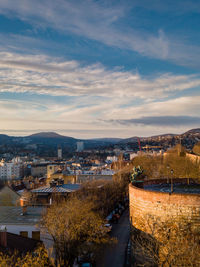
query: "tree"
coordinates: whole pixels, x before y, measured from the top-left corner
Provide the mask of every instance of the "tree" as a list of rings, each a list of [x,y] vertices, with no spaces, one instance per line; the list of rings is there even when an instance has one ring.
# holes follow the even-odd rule
[[[93,202],[94,206],[94,209],[104,217],[106,217],[110,212],[114,210],[116,205],[120,203],[123,204],[125,196],[127,196],[128,192],[128,185],[129,179],[125,180],[123,174],[122,175],[122,179],[120,179],[120,177],[115,176],[115,180],[113,181],[109,181],[101,180],[89,182],[83,184],[82,189],[77,192],[77,197],[80,198],[85,198],[87,197],[89,201]]]
[[[141,175],[141,179],[151,179],[170,178],[170,170],[173,170],[173,178],[200,178],[200,162],[191,160],[186,154],[181,146],[177,144],[177,146],[171,149],[166,155],[162,156],[161,155],[157,156],[145,155],[141,155],[136,157],[131,161],[129,165],[122,169],[121,177],[130,177],[132,172],[133,166],[137,166],[140,165],[143,170],[143,174]]]
[[[147,214],[138,218],[134,220],[137,221],[137,229],[133,227],[132,230],[132,239],[133,249],[135,257],[138,261],[145,261],[145,266],[184,266],[182,267],[191,266],[199,266],[200,260],[200,244],[199,246],[200,238],[200,232],[198,228],[193,228],[191,223],[189,222],[187,218],[182,217],[175,220],[173,219],[169,219],[163,222],[162,218],[152,216],[149,214]]]
[[[106,227],[104,225],[104,221],[93,209],[94,207],[92,202],[85,199],[79,199],[74,196],[63,202],[57,204],[53,204],[47,211],[42,220],[42,225],[44,229],[52,236],[54,243],[55,254],[56,258],[56,262],[62,266],[73,266],[75,258],[81,255],[86,253],[90,254],[90,252],[95,250],[95,248],[101,245],[109,242],[109,238]]]
[[[0,252],[0,267],[8,267],[12,266],[19,267],[30,267],[28,266],[37,267],[55,267],[54,265],[50,263],[46,249],[43,248],[45,247],[39,247],[33,252],[35,253],[28,253],[24,256],[19,256],[21,255],[17,252],[13,253],[9,252],[6,253]]]
[[[193,150],[194,153],[198,155],[200,155],[200,142],[198,142],[198,143],[194,145]]]
[[[174,174],[174,177],[179,178],[199,178],[200,172],[200,166],[198,162],[195,162],[189,159],[188,157],[184,156],[178,156],[177,153],[172,153],[174,152],[170,153],[164,158],[164,163],[163,167],[166,174],[167,174],[167,167],[168,165],[170,169],[173,169]],[[169,172],[168,175],[166,176],[169,176]]]

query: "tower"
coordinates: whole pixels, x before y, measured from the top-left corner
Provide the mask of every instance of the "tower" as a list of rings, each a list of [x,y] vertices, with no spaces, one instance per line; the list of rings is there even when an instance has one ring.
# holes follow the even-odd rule
[[[77,144],[77,152],[82,152],[84,149],[84,142],[82,141],[78,141]]]
[[[57,156],[58,154],[58,159],[62,159],[62,148],[60,147],[58,147]]]

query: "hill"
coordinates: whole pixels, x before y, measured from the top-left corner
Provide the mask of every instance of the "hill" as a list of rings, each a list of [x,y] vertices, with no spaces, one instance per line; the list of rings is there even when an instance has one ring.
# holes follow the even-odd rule
[[[9,141],[11,137],[7,135],[1,134],[0,135],[0,142],[2,142]]]
[[[35,144],[41,151],[45,151],[48,147],[54,149],[59,146],[65,147],[66,151],[76,151],[76,143],[79,141],[83,141],[86,149],[100,148],[109,146],[113,147],[115,146],[124,149],[128,147],[129,149],[138,150],[138,137],[134,136],[129,138],[105,138],[85,139],[85,140],[61,135],[55,132],[40,132],[28,136],[22,137],[16,137],[0,134],[0,145],[6,146],[8,143],[12,151],[12,147],[17,146],[26,147],[29,143],[30,145]],[[161,146],[164,150],[174,145],[181,142],[186,148],[191,149],[196,143],[200,141],[200,128],[192,129],[181,134],[163,134],[154,136],[144,137],[139,137],[141,143],[141,147],[145,146],[146,144],[156,146]],[[6,148],[3,150],[6,151]]]
[[[41,132],[39,133],[33,134],[29,136],[26,137],[30,138],[65,138],[67,137],[58,134],[54,132]]]

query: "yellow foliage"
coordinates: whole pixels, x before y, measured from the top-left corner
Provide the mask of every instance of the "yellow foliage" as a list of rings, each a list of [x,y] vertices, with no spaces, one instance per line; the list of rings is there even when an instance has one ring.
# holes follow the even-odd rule
[[[133,248],[135,253],[141,257],[144,256],[147,261],[159,266],[180,266],[184,267],[193,266],[200,266],[200,231],[194,232],[187,218],[182,217],[175,221],[170,219],[166,221],[162,221],[162,218],[155,218],[149,214],[137,219],[137,228],[143,231],[133,230]]]
[[[104,224],[104,220],[93,210],[94,208],[93,202],[86,199],[78,199],[77,197],[73,197],[65,201],[61,202],[57,204],[53,204],[47,211],[42,220],[42,225],[43,229],[47,231],[52,237],[54,241],[54,246],[56,255],[56,259],[58,263],[62,266],[72,266],[76,257],[87,251],[89,252],[94,250],[96,246],[109,242],[109,238],[107,234],[107,230]]]
[[[47,252],[43,247],[39,247],[32,253],[28,253],[24,256],[18,256],[20,255],[16,252],[12,254],[7,254],[0,252],[0,267],[44,267],[51,267],[55,266],[51,264],[50,263]]]

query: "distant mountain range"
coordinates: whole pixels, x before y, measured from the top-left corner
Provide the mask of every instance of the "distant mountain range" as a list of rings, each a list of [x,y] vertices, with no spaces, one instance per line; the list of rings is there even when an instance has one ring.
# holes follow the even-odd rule
[[[105,138],[89,139],[85,140],[61,135],[54,132],[42,132],[23,137],[17,137],[9,136],[4,134],[0,134],[0,144],[24,143],[31,144],[51,145],[53,146],[64,145],[70,148],[75,149],[77,141],[84,141],[85,147],[90,148],[102,146],[115,145],[113,144],[123,145],[133,143],[138,143],[138,137],[136,136],[124,139],[120,138]],[[184,133],[179,135],[175,134],[166,134],[154,136],[146,137],[139,137],[140,141],[144,143],[147,142],[157,142],[174,139],[192,140],[192,143],[200,141],[200,128],[196,129],[192,129]]]

